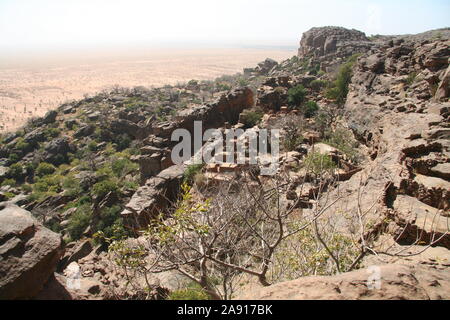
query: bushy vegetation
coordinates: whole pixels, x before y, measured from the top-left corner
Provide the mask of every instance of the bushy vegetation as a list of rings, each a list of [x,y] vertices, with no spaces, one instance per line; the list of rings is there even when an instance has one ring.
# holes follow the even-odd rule
[[[129,147],[132,141],[132,140],[128,134],[123,134],[116,136],[114,139],[114,143],[116,143],[117,147],[117,151],[121,151]]]
[[[191,184],[194,182],[194,178],[196,175],[197,174],[201,172],[204,166],[204,164],[202,163],[200,164],[192,164],[187,167],[184,173],[184,181],[189,184]]]
[[[417,76],[417,72],[413,72],[411,73],[410,73],[406,79],[406,83],[409,87],[410,86],[415,82]]]
[[[10,166],[8,171],[7,174],[8,177],[17,180],[22,179],[22,178],[24,174],[24,170],[23,166],[19,163],[15,163]]]
[[[328,83],[329,85],[328,81],[317,79],[310,82],[309,87],[313,90],[317,92],[321,91],[323,88],[327,87]]]
[[[135,164],[132,162],[127,158],[119,158],[112,161],[111,166],[113,172],[115,176],[119,178],[137,169]]]
[[[306,118],[310,118],[314,116],[316,116],[315,115],[319,109],[319,108],[318,104],[314,101],[307,101],[302,108],[303,113]]]
[[[94,229],[94,231],[98,232],[102,232],[102,235],[107,238],[115,236],[124,237],[128,235],[123,224],[123,220],[120,213],[121,213],[122,209],[119,205],[115,205],[103,208],[100,212],[100,217],[98,222]]]
[[[16,143],[14,148],[24,153],[30,150],[30,144],[26,142],[25,141],[21,136],[20,138],[18,138]]]
[[[345,63],[340,67],[335,80],[332,85],[332,87],[327,90],[326,93],[327,98],[334,100],[337,104],[342,105],[344,104],[348,93],[349,85],[351,81],[352,75],[352,70],[354,65],[356,61],[360,54],[356,54],[349,58],[346,63]]]
[[[42,176],[53,174],[56,170],[55,166],[49,163],[43,162],[41,162],[36,169],[35,174],[39,177],[44,177]]]
[[[1,186],[9,186],[14,187],[16,185],[16,181],[14,179],[10,178],[9,179],[5,179],[1,184]]]
[[[80,239],[83,233],[90,224],[92,215],[92,211],[89,204],[83,204],[71,215],[67,229],[68,232],[72,240],[76,240]]]
[[[359,162],[360,155],[357,148],[359,143],[354,139],[353,135],[350,130],[343,128],[337,128],[336,130],[327,132],[327,137],[324,142],[325,143],[334,147],[346,155],[348,159],[356,163]]]
[[[240,116],[240,122],[244,124],[246,128],[251,128],[258,124],[261,120],[264,114],[261,110],[257,109],[253,109],[253,110],[248,109],[243,111]]]
[[[99,198],[104,198],[107,194],[111,192],[113,193],[118,191],[118,187],[116,183],[110,180],[104,180],[93,185],[91,193],[91,195],[96,197]]]
[[[327,171],[336,167],[336,166],[332,159],[329,155],[323,154],[319,152],[310,152],[304,159],[304,163],[305,167],[313,173],[317,175],[319,175]]]
[[[305,89],[303,85],[298,85],[288,90],[288,103],[291,107],[296,108],[300,107],[304,102],[307,94],[307,90]]]
[[[204,291],[197,283],[193,282],[191,282],[187,287],[182,289],[176,290],[171,292],[168,297],[167,300],[209,300],[210,298],[208,294],[204,292]]]

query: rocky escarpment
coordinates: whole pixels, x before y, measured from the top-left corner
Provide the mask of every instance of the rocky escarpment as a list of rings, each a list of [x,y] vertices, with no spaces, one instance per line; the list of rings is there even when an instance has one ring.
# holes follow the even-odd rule
[[[45,228],[28,212],[14,205],[8,205],[2,207],[0,211],[0,299],[24,299],[33,298],[43,287],[55,270],[58,262],[63,252],[61,236]]]
[[[254,98],[254,93],[249,87],[244,88],[239,88],[221,96],[215,100],[208,104],[188,108],[178,111],[173,120],[173,121],[152,126],[152,132],[144,141],[145,146],[141,150],[142,155],[138,159],[140,165],[141,181],[142,185],[148,178],[173,165],[170,158],[170,151],[177,141],[171,141],[172,132],[177,129],[186,129],[193,137],[194,131],[194,121],[201,121],[202,125],[202,135],[207,129],[214,128],[218,128],[226,124],[234,124],[238,122],[240,113],[245,109],[252,107],[255,103]]]
[[[447,162],[449,162],[449,139],[448,130],[449,113],[448,94],[443,96],[436,89],[445,85],[450,53],[448,39],[439,41],[405,42],[389,43],[382,49],[370,53],[358,61],[346,105],[348,124],[360,138],[369,146],[373,161],[372,165],[378,168],[389,168],[397,191],[408,196],[416,197],[421,201],[440,210],[448,210],[449,206]]]
[[[370,253],[360,260],[364,266],[380,266],[381,289],[370,290],[368,282],[370,270],[366,269],[329,277],[307,277],[261,289],[258,293],[244,294],[239,298],[265,299],[448,299],[448,259],[450,232],[448,220],[450,187],[449,172],[450,155],[448,75],[449,71],[450,43],[447,32],[429,32],[417,36],[393,37],[371,44],[359,33],[352,33],[356,40],[353,51],[352,41],[345,42],[340,52],[333,56],[334,46],[327,45],[327,36],[334,37],[332,28],[312,29],[304,37],[299,52],[300,56],[310,54],[320,61],[338,61],[341,55],[347,56],[358,52],[362,54],[353,68],[353,75],[344,109],[344,122],[367,149],[370,159],[364,166],[362,170],[330,192],[330,198],[336,201],[325,213],[335,220],[342,234],[349,234],[352,225],[337,213],[342,212],[347,216],[361,217],[369,223],[362,226],[365,235],[362,241],[374,241],[373,252],[378,252],[376,262]],[[341,33],[351,39],[351,31]],[[429,258],[422,256],[421,252],[428,252]]]
[[[184,129],[194,135],[194,121],[202,121],[202,133],[209,128],[216,128],[237,123],[240,115],[244,109],[251,108],[254,104],[254,93],[249,88],[237,89],[209,104],[180,111],[173,122],[158,129],[144,141],[147,145],[141,149],[141,155],[138,159],[140,165],[141,181],[144,185],[138,189],[122,213],[130,226],[145,226],[153,218],[171,203],[176,197],[178,189],[183,177],[184,167],[180,165],[173,165],[169,155],[173,146],[178,143],[170,140],[172,133],[175,129]]]
[[[340,27],[321,27],[319,28],[313,28],[304,33],[301,39],[298,54],[299,58],[310,58],[320,64],[321,69],[327,71],[332,68],[341,63],[347,58],[354,54],[366,52],[376,44],[368,39],[363,32],[354,29],[350,30]]]

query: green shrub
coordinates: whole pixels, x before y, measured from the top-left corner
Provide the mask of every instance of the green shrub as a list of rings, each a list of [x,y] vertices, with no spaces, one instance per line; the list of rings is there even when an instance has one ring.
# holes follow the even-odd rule
[[[82,188],[78,179],[77,179],[72,176],[68,176],[63,179],[62,186],[65,191],[66,191],[66,195],[71,196],[79,196],[82,192]]]
[[[218,91],[228,91],[232,89],[231,85],[224,83],[217,83],[216,86]]]
[[[349,85],[351,81],[352,75],[352,70],[354,65],[358,58],[362,54],[355,54],[346,60],[348,61],[342,65],[339,70],[335,81],[333,82],[333,86],[327,90],[325,94],[327,98],[335,100],[339,105],[344,105],[348,92]]]
[[[115,176],[119,178],[124,176],[130,172],[136,169],[137,169],[135,164],[128,159],[126,158],[120,158],[122,159],[117,159],[112,162],[111,166],[112,170],[115,175]]]
[[[245,110],[241,113],[240,118],[240,122],[244,124],[246,128],[250,128],[254,127],[257,123],[259,123],[263,116],[263,112],[260,110]]]
[[[18,138],[16,143],[15,145],[15,149],[17,149],[24,153],[30,150],[30,144],[26,142],[25,141],[23,138]]]
[[[26,164],[25,162],[24,168],[26,172],[27,175],[29,176],[33,176],[35,171],[35,167],[33,163],[29,162],[27,162]]]
[[[339,128],[334,131],[327,133],[327,139],[324,140],[324,143],[334,147],[343,153],[351,160],[355,162],[359,162],[359,155],[357,147],[358,145],[357,141],[354,138],[349,129]]]
[[[43,177],[37,177],[36,182],[33,186],[33,190],[37,192],[47,192],[56,193],[61,191],[61,186],[63,178],[62,176],[58,175],[47,175]]]
[[[413,84],[415,81],[417,76],[417,72],[413,72],[409,74],[406,80],[406,84],[409,86]]]
[[[69,223],[67,227],[67,230],[70,236],[73,241],[80,239],[83,233],[90,224],[92,213],[89,205],[85,204],[78,208],[72,215],[69,220]]]
[[[98,183],[94,184],[92,188],[92,192],[91,192],[93,196],[97,196],[98,198],[102,198],[108,194],[110,192],[117,192],[118,188],[117,184],[110,180],[106,180]]]
[[[129,190],[136,191],[139,187],[139,183],[135,181],[126,180],[122,182],[122,187]]]
[[[6,192],[5,191],[4,196],[9,200],[15,197],[15,194],[10,192]]]
[[[326,93],[327,98],[335,100],[340,105],[344,104],[348,93],[348,88],[351,80],[352,74],[353,63],[346,63],[340,67],[337,77],[333,84],[333,87],[329,89]]]
[[[184,181],[190,184],[192,184],[197,173],[201,172],[201,171],[204,166],[204,164],[202,163],[200,164],[195,164],[189,165],[186,169],[184,173]]]
[[[132,141],[132,140],[128,134],[121,134],[123,135],[119,135],[114,139],[114,143],[115,143],[117,147],[117,151],[121,151],[129,147]]]
[[[23,184],[22,186],[21,184],[21,188],[24,192],[28,193],[31,193],[33,189],[32,186],[33,185],[27,184]]]
[[[194,79],[193,79],[189,81],[187,85],[190,86],[196,86],[198,85],[198,81]]]
[[[20,159],[19,155],[18,155],[15,153],[11,153],[9,156],[8,161],[9,159],[9,163],[17,163]]]
[[[311,152],[305,157],[304,161],[304,165],[315,174],[320,174],[324,172],[325,171],[335,168],[336,166],[332,159],[329,155],[322,154],[318,152]]]
[[[320,91],[327,86],[328,82],[324,80],[321,80],[317,79],[315,80],[314,80],[310,83],[309,87],[313,90],[317,92]]]
[[[45,130],[44,133],[47,139],[54,138],[58,137],[60,134],[61,130],[58,128],[49,128]]]
[[[21,164],[17,163],[10,165],[7,175],[8,177],[17,180],[22,178],[24,174],[24,169]]]
[[[100,213],[100,218],[98,223],[95,228],[95,232],[101,231],[106,238],[110,238],[114,236],[122,238],[122,237],[127,235],[126,230],[123,224],[123,220],[120,213],[121,213],[122,209],[120,206],[116,205],[115,206],[103,208]]]
[[[317,103],[313,101],[308,101],[302,108],[302,110],[306,118],[310,118],[312,117],[316,114],[319,109],[319,107]]]
[[[298,85],[288,90],[288,104],[293,107],[298,107],[302,105],[304,101],[307,94],[307,90],[302,86],[304,85]]]
[[[96,151],[98,147],[97,146],[97,142],[95,141],[91,141],[90,143],[89,141],[88,147],[87,145],[88,150],[92,152]]]
[[[170,300],[209,300],[209,296],[208,295],[197,283],[191,283],[187,288],[176,290],[170,293],[167,299]]]
[[[11,179],[5,179],[1,184],[1,186],[9,186],[14,187],[16,185],[16,181],[15,180],[10,178]]]
[[[35,174],[40,177],[44,177],[42,176],[53,174],[56,170],[55,166],[49,163],[43,162],[41,162],[36,169]]]

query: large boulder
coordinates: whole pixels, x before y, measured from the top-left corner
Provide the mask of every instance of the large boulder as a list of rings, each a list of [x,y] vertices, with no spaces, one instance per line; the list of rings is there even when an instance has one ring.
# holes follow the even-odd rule
[[[288,89],[283,87],[278,87],[274,88],[267,86],[263,86],[258,89],[258,100],[257,105],[262,107],[266,112],[271,110],[276,111],[280,111],[281,107],[287,105],[288,95]]]
[[[303,34],[300,43],[299,56],[314,56],[319,57],[333,54],[339,56],[349,56],[355,53],[367,50],[370,46],[370,42],[363,32],[354,29],[350,30],[342,27],[314,27]]]
[[[54,139],[46,144],[44,148],[44,161],[51,163],[55,165],[58,165],[67,161],[67,153],[73,151],[73,146],[69,143],[69,139],[66,137],[63,137]]]
[[[312,28],[303,34],[300,43],[300,47],[298,53],[299,59],[311,59],[313,63],[320,64],[322,69],[329,71],[335,70],[337,66],[351,56],[358,53],[365,53],[377,44],[368,40],[363,32],[353,29],[351,30],[340,27],[320,27],[318,28]]]
[[[88,124],[87,124],[78,129],[74,134],[75,139],[76,138],[79,138],[86,137],[94,133],[95,129],[95,126]]]
[[[259,63],[255,69],[255,70],[258,74],[263,75],[269,73],[274,67],[278,65],[278,62],[272,59],[268,58],[263,61]]]
[[[146,134],[145,129],[136,124],[128,120],[124,119],[118,119],[112,121],[110,127],[111,131],[115,133],[116,134],[121,134],[125,133],[135,138],[136,139],[141,139],[145,138]]]
[[[54,122],[55,122],[57,115],[58,115],[57,111],[53,110],[49,110],[44,116],[42,120],[44,124],[50,124]]]
[[[61,236],[43,227],[28,211],[11,204],[7,204],[0,212],[0,299],[27,299],[32,298],[38,293],[55,270],[58,262],[63,252],[62,245],[62,241]]]
[[[180,165],[175,165],[164,170],[154,177],[147,180],[144,186],[140,187],[133,196],[130,201],[126,206],[122,214],[127,225],[135,229],[138,229],[147,226],[149,221],[153,219],[176,199],[183,177],[184,171],[184,167]]]
[[[450,299],[450,275],[448,268],[432,269],[421,265],[411,266],[396,264],[391,264],[362,269],[351,272],[333,276],[310,276],[291,281],[279,283],[243,294],[239,299],[249,300],[417,300]]]

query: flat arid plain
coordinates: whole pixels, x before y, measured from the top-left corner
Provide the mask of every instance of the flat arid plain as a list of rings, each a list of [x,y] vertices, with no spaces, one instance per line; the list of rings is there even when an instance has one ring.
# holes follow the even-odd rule
[[[44,115],[46,111],[55,108],[62,103],[101,91],[119,85],[125,87],[143,86],[147,87],[174,84],[191,80],[211,80],[222,75],[240,73],[244,67],[253,67],[259,62],[268,57],[280,61],[295,55],[295,50],[273,49],[237,49],[232,48],[196,49],[149,49],[122,50],[118,49],[74,51],[70,53],[65,52],[14,54],[0,54],[0,132],[10,131],[24,125],[29,118]]]

